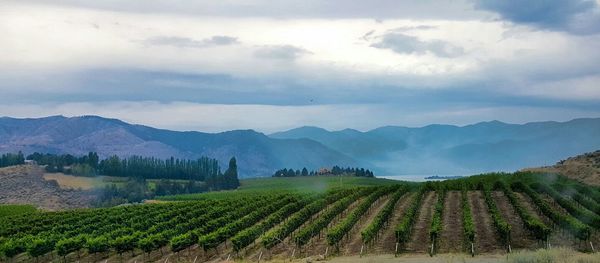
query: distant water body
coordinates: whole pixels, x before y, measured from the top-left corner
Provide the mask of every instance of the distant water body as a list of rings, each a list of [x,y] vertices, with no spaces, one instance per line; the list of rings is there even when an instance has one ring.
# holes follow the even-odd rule
[[[420,174],[416,175],[394,175],[380,176],[376,176],[377,178],[381,178],[394,180],[405,181],[421,182],[428,181],[436,181],[447,180],[445,179],[425,179],[426,177],[435,176],[445,177],[460,176],[469,176],[467,175],[456,175],[452,174],[452,175],[431,174],[430,174]]]

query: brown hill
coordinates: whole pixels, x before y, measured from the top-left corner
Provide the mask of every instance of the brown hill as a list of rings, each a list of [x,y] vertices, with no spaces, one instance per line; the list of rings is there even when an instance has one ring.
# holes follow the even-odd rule
[[[553,173],[557,173],[590,185],[600,186],[600,150],[592,152],[562,160],[553,166],[549,166],[536,168],[529,168],[523,170],[529,171]]]
[[[35,165],[21,165],[2,168],[0,168],[0,204],[31,204],[43,209],[51,211],[75,208],[82,208],[89,207],[94,198],[92,192],[73,189],[62,189],[56,181],[52,180],[46,180],[42,177],[44,173],[43,169]]]

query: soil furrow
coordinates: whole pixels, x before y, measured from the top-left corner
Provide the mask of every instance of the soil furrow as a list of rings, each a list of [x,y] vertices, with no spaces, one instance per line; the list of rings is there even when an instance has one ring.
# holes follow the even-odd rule
[[[430,191],[425,195],[418,213],[416,222],[412,232],[411,240],[406,244],[405,250],[412,252],[419,252],[423,253],[428,251],[428,248],[430,244],[429,235],[429,231],[433,213],[434,209],[434,205],[437,199],[437,195],[434,191]]]
[[[503,192],[495,191],[492,194],[492,195],[496,201],[497,206],[503,216],[511,226],[511,247],[514,249],[518,248],[529,249],[534,249],[539,248],[538,244],[535,239],[531,236],[530,232],[526,229],[522,220],[516,212],[513,207],[509,200],[504,194]]]
[[[395,249],[396,238],[395,233],[395,229],[402,217],[405,213],[414,197],[415,193],[408,193],[400,198],[395,207],[393,214],[388,222],[384,227],[378,239],[373,248],[371,248],[372,251],[378,253],[394,253]]]
[[[347,235],[347,242],[341,241],[344,243],[340,249],[340,253],[346,255],[355,255],[360,254],[360,251],[363,244],[361,233],[361,231],[367,227],[371,223],[375,217],[383,208],[390,198],[390,195],[384,196],[378,199],[366,213],[362,217],[355,225]]]
[[[475,226],[475,252],[476,254],[491,252],[502,252],[503,249],[499,241],[499,238],[493,224],[493,222],[483,195],[482,191],[469,191],[468,194]]]
[[[464,246],[463,225],[461,203],[461,191],[448,191],[445,199],[443,215],[443,229],[441,235],[441,240],[439,240],[439,253],[459,252],[463,251]]]

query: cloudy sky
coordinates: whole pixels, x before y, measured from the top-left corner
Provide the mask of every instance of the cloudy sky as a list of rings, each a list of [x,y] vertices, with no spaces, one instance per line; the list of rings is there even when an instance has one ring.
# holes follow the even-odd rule
[[[253,129],[270,132],[306,125],[313,125],[331,129],[352,128],[366,130],[385,125],[421,126],[432,123],[465,124],[494,119],[514,123],[547,120],[567,120],[580,117],[600,117],[600,0],[383,0],[361,1],[337,0],[231,0],[209,1],[159,0],[72,0],[52,1],[2,0],[0,4],[0,116],[35,117],[60,114],[70,116],[91,114],[117,118],[131,122],[178,130],[222,131],[232,129]]]

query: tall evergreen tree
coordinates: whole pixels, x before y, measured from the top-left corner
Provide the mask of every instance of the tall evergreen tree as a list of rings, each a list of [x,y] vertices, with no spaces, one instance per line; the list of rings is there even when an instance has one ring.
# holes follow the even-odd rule
[[[224,187],[227,189],[234,189],[238,187],[240,185],[238,177],[237,166],[235,157],[232,157],[229,162],[229,166],[224,175],[225,183]]]

